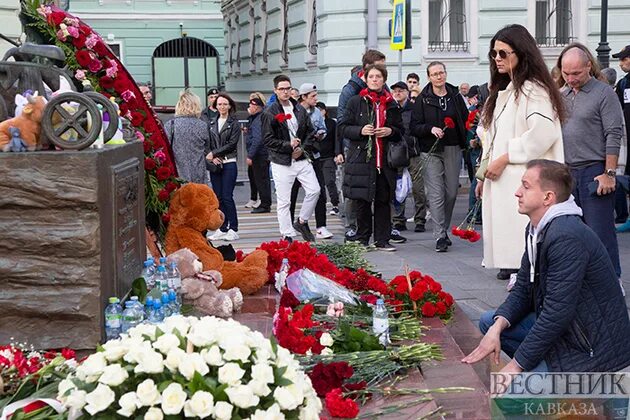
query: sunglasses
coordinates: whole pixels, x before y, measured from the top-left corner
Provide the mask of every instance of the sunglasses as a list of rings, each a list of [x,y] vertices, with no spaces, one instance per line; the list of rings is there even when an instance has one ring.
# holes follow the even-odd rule
[[[502,59],[507,59],[508,56],[515,53],[514,51],[499,50],[499,51],[492,49],[494,50],[490,50],[490,56],[492,59],[496,59],[497,55]]]

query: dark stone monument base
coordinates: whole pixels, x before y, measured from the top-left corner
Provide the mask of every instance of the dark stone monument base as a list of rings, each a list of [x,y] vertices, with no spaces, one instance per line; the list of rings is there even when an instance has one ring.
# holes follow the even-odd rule
[[[0,345],[12,340],[29,343],[38,349],[68,347],[93,350],[103,337],[103,313],[108,296],[121,296],[129,290],[132,280],[139,276],[145,254],[144,217],[144,188],[143,149],[140,141],[124,145],[78,151],[0,153]]]

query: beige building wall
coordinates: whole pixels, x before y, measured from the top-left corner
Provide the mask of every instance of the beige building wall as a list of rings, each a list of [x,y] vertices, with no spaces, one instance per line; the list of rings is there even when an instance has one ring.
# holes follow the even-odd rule
[[[21,24],[18,17],[19,6],[19,0],[0,0],[0,22],[2,23],[0,31],[6,36],[11,38],[16,39],[21,35],[22,31]],[[0,55],[3,55],[12,45],[1,39],[0,40]]]

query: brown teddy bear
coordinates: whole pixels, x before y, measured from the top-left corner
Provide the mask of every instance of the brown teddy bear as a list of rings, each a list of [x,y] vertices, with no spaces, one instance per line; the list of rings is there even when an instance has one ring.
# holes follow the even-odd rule
[[[19,129],[20,135],[25,144],[28,151],[35,151],[39,146],[41,127],[41,123],[43,115],[47,102],[43,96],[35,96],[27,95],[27,103],[19,116],[0,122],[0,150],[8,152],[7,148],[10,144],[12,136],[10,132],[10,126]]]
[[[226,318],[231,317],[233,313],[240,311],[243,303],[243,297],[241,291],[236,287],[224,291],[218,289],[222,282],[222,276],[218,271],[212,270],[201,273],[202,267],[202,263],[194,253],[188,249],[184,248],[168,256],[167,263],[176,262],[182,278],[182,286],[181,290],[184,301],[191,304],[198,310],[208,315]]]
[[[260,250],[253,251],[241,262],[224,261],[223,257],[220,252],[209,244],[204,235],[205,230],[218,230],[223,223],[225,217],[219,209],[219,202],[214,192],[208,185],[189,183],[180,188],[172,195],[169,209],[170,219],[166,235],[165,248],[167,255],[175,252],[183,248],[188,248],[199,257],[203,265],[203,270],[215,270],[220,272],[223,278],[220,288],[226,290],[237,286],[245,296],[258,291],[268,281],[268,275],[266,270],[268,254],[264,251]]]

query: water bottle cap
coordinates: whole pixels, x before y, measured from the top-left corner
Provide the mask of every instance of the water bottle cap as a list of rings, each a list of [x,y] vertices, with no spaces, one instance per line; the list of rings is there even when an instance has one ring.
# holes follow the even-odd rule
[[[110,304],[114,304],[119,302],[119,299],[116,297],[110,297],[108,301],[109,301]]]
[[[166,263],[166,257],[160,257],[159,260],[160,264],[162,264]]]
[[[153,305],[154,308],[157,309],[161,308],[161,303],[158,299],[154,300]]]
[[[147,259],[148,262],[154,262],[154,260],[153,256],[149,256]]]
[[[146,304],[152,304],[153,302],[153,297],[149,296],[146,299]]]
[[[154,264],[150,261],[148,260],[144,262],[144,267],[147,268],[153,265]]]
[[[130,300],[127,300],[125,303],[125,307],[128,308],[132,307],[134,304],[134,302]]]
[[[171,262],[170,266],[172,267],[170,268],[177,268],[177,263],[175,262]]]
[[[158,272],[164,272],[166,271],[164,266],[163,265],[159,265],[161,266],[158,266]]]
[[[138,296],[131,296],[130,299],[132,301],[138,301]]]
[[[384,300],[382,299],[377,299],[377,305],[382,305],[384,304]]]
[[[169,298],[167,294],[163,294],[161,298],[162,303],[167,303],[169,302]]]
[[[285,263],[285,262],[288,263],[288,258],[283,258],[282,262]]]

